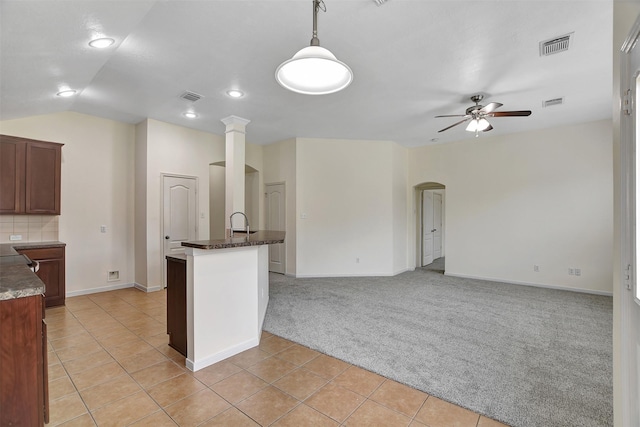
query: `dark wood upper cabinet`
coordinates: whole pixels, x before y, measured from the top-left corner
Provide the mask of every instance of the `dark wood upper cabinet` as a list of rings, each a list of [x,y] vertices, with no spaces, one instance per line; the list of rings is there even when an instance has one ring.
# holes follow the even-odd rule
[[[17,141],[0,135],[0,213],[5,213],[12,214],[24,210],[24,194],[25,160],[26,144],[21,141]]]
[[[40,141],[17,137],[0,135],[0,214],[43,214],[60,215],[61,163],[61,151],[63,144],[50,142]]]

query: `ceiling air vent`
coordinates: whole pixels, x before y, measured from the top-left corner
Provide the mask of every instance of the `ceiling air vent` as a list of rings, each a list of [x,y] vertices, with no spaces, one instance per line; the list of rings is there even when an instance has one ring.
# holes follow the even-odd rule
[[[566,35],[548,40],[540,42],[540,56],[546,56],[562,52],[568,50],[571,44],[573,33],[571,33]]]
[[[543,101],[543,107],[548,107],[558,105],[560,105],[564,103],[564,98],[560,97],[561,98],[548,99],[550,100]]]
[[[373,0],[376,5],[379,6],[383,5],[387,0]]]
[[[188,101],[193,102],[200,100],[203,96],[193,92],[187,91],[185,91],[180,97]]]

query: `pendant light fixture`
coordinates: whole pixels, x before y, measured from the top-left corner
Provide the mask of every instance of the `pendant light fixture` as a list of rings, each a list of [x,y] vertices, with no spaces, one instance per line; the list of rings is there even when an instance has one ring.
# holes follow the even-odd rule
[[[321,95],[337,92],[347,87],[353,81],[353,72],[346,64],[340,61],[328,50],[320,46],[319,40],[317,36],[317,16],[319,8],[326,12],[326,8],[322,0],[312,0],[313,6],[313,32],[310,46],[304,48],[299,51],[290,59],[282,63],[277,69],[275,74],[277,82],[287,89],[298,93],[310,95]]]

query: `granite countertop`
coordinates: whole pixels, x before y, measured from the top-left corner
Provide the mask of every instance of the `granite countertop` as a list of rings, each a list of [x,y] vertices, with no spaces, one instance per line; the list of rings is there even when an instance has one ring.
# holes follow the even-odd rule
[[[56,247],[63,247],[67,245],[59,241],[53,241],[49,242],[20,242],[0,244],[0,300],[5,300],[38,295],[44,293],[45,287],[43,283],[38,277],[27,265],[31,262],[26,256],[18,254],[17,250],[36,249]]]
[[[230,237],[223,239],[192,241],[182,242],[182,246],[200,249],[220,249],[273,244],[283,243],[285,238],[285,231],[260,230],[248,235],[241,232],[234,232],[234,237]]]

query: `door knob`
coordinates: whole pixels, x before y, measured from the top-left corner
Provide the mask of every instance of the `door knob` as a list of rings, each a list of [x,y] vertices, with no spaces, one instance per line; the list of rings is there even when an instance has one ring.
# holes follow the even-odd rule
[[[434,232],[438,229],[432,229],[431,232]]]
[[[170,236],[166,235],[168,236],[165,236],[165,239],[168,240],[170,239]]]

